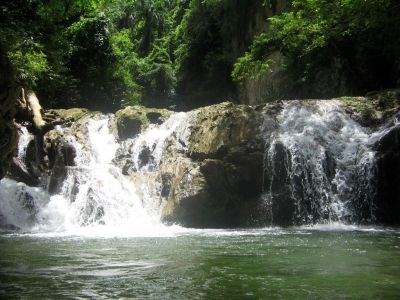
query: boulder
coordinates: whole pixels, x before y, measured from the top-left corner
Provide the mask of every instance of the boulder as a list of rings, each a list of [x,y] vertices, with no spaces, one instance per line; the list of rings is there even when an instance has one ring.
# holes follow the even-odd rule
[[[370,92],[364,97],[343,97],[339,98],[346,111],[352,118],[365,127],[378,127],[389,121],[400,109],[400,89],[393,89],[376,92]]]
[[[163,160],[160,169],[160,179],[162,183],[162,195],[166,200],[166,205],[162,213],[162,220],[167,223],[177,223],[187,227],[214,228],[243,226],[259,222],[264,216],[259,208],[261,204],[260,196],[262,188],[263,143],[259,135],[262,122],[262,116],[250,107],[224,103],[194,110],[190,120],[190,131],[185,142],[184,150],[178,151],[173,147],[169,147],[167,158]]]
[[[55,194],[59,192],[65,179],[67,175],[67,167],[74,166],[76,165],[75,160],[76,154],[76,150],[74,146],[68,139],[64,137],[62,133],[56,130],[52,130],[45,135],[46,150],[45,152],[48,158],[47,171],[49,177],[48,182],[48,190],[50,194]]]
[[[40,183],[39,179],[35,176],[29,172],[26,166],[19,158],[15,157],[13,157],[11,164],[11,165],[8,176],[13,179],[20,182],[24,182],[26,184],[30,186],[38,186]]]
[[[129,138],[133,138],[145,129],[151,124],[162,124],[174,112],[164,109],[148,108],[141,106],[129,106],[116,112],[115,117],[116,126],[117,134],[120,140],[125,140]]]
[[[262,121],[262,116],[251,107],[243,105],[235,105],[229,102],[225,102],[218,104],[201,108],[195,111],[191,120],[191,131],[188,137],[188,152],[189,156],[195,159],[208,158],[221,158],[225,156],[230,148],[241,144],[245,144],[256,137],[259,132]]]

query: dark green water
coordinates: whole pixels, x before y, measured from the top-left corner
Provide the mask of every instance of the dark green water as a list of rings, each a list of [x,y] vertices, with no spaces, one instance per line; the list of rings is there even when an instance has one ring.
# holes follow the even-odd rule
[[[182,299],[392,299],[400,299],[400,230],[364,230],[325,231],[302,229],[279,230],[259,229],[241,231],[191,230],[163,237],[100,238],[22,235],[0,235],[0,298],[54,299],[81,298],[102,299],[117,298]]]

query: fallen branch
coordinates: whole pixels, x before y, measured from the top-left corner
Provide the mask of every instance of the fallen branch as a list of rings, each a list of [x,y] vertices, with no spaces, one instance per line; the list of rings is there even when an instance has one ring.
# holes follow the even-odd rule
[[[33,91],[27,91],[25,99],[28,104],[30,110],[32,114],[32,121],[36,129],[41,130],[46,124],[47,123],[43,120],[42,113],[42,108],[36,95]]]

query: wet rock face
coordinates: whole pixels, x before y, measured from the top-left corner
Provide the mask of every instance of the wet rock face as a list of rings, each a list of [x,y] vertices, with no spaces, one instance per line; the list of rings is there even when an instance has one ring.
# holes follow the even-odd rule
[[[263,143],[259,136],[262,119],[261,115],[248,106],[240,106],[229,103],[223,103],[195,110],[190,121],[190,132],[185,150],[181,152],[170,150],[168,159],[164,160],[161,166],[160,175],[163,187],[162,193],[168,201],[163,213],[162,220],[167,223],[177,223],[189,227],[198,227],[202,228],[243,226],[256,223],[263,216],[257,215],[259,198],[262,188],[262,177]]]
[[[271,210],[273,213],[273,217],[269,216],[274,223],[283,226],[288,226],[293,224],[293,218],[295,210],[295,199],[289,195],[292,194],[290,185],[291,185],[288,172],[291,161],[290,153],[281,142],[275,145],[274,157],[270,160],[266,159],[264,169],[264,186],[270,189],[274,199],[265,199],[271,202]]]
[[[120,147],[112,163],[120,168],[123,174],[130,177],[142,177],[146,184],[154,184],[148,178],[152,177],[160,182],[160,190],[155,191],[154,197],[160,196],[160,202],[166,204],[162,213],[163,220],[168,223],[177,223],[190,227],[232,227],[249,225],[259,220],[258,207],[262,184],[263,141],[259,133],[263,118],[260,113],[247,106],[238,106],[227,102],[190,112],[183,118],[176,118],[177,126],[170,124],[160,132],[170,134],[163,141],[163,152],[161,161],[155,150],[158,144],[142,144],[133,150],[136,140],[132,138],[150,125],[162,122],[171,112],[141,109],[134,107],[128,108],[110,117],[109,128],[120,142]],[[57,111],[66,121],[65,126],[48,131],[41,140],[43,145],[42,157],[38,158],[37,142],[35,138],[28,144],[24,161],[28,175],[43,178],[38,185],[46,185],[50,195],[60,193],[67,176],[75,171],[76,156],[80,154],[79,161],[91,160],[89,153],[93,145],[87,140],[90,133],[89,121],[105,118],[99,114],[80,109]],[[103,217],[102,209],[95,210],[92,198],[88,197],[88,204],[85,208],[85,215],[93,216],[93,219],[82,220],[82,225],[101,221]],[[135,134],[120,124],[128,124],[126,120],[137,120],[141,122],[140,131]],[[76,186],[71,189],[71,202],[75,199],[77,183],[72,183]]]
[[[66,176],[68,167],[76,165],[75,159],[77,155],[76,150],[72,143],[65,137],[61,130],[52,129],[44,133],[37,132],[32,135],[31,139],[27,145],[24,157],[19,158],[15,157],[12,160],[12,164],[8,176],[13,179],[23,182],[29,186],[40,186],[48,189],[51,194],[56,193],[60,188]],[[85,140],[83,132],[86,124],[90,119],[95,118],[102,114],[98,112],[92,112],[86,109],[77,108],[71,109],[57,109],[49,110],[50,113],[60,117],[65,128],[74,128],[73,130],[77,139]],[[22,129],[20,129],[20,134],[24,134]]]
[[[66,141],[61,145],[61,150],[64,161],[65,166],[74,166],[76,165],[75,161],[76,155],[76,150],[74,146],[70,143]]]
[[[376,197],[377,221],[386,224],[396,225],[400,224],[399,214],[400,216],[400,124],[391,129],[388,133],[381,138],[376,145],[377,149],[377,193]]]
[[[44,173],[47,178],[47,190],[51,195],[59,193],[68,174],[68,169],[71,167],[77,166],[77,149],[75,148],[73,140],[76,140],[84,148],[89,147],[87,139],[87,124],[91,121],[103,117],[103,115],[99,112],[89,111],[86,109],[73,108],[75,109],[57,110],[53,110],[65,119],[64,129],[61,131],[57,129],[54,129],[46,133],[44,137],[46,161],[44,168]],[[76,191],[71,194],[73,198],[76,193]]]
[[[56,139],[51,141],[51,147],[48,152],[52,151],[55,155],[50,160],[49,170],[48,173],[50,174],[49,177],[48,190],[50,194],[55,194],[59,192],[62,186],[63,182],[67,176],[67,167],[75,166],[76,164],[75,160],[76,156],[76,150],[73,144],[72,144],[66,140],[61,136]]]
[[[31,173],[30,172],[27,168],[25,164],[19,158],[15,157],[13,157],[10,169],[10,171],[9,176],[18,181],[23,182],[30,186],[38,186],[40,183],[39,179]]]
[[[4,177],[9,168],[16,149],[16,130],[13,124],[13,120],[15,113],[15,107],[16,97],[17,97],[13,71],[10,64],[6,59],[4,53],[0,50],[0,179]]]
[[[142,120],[138,119],[123,118],[119,119],[117,123],[118,135],[121,140],[124,140],[133,136],[137,135],[141,132],[141,128],[143,124],[144,124]]]
[[[284,226],[316,222],[327,219],[331,211],[323,211],[324,207],[311,201],[310,195],[317,195],[317,199],[322,199],[316,190],[305,191],[302,179],[307,178],[314,182],[309,169],[301,167],[291,178],[289,173],[296,161],[296,155],[282,139],[273,143],[277,127],[277,115],[283,110],[279,103],[272,106],[260,106],[256,108],[228,103],[222,103],[188,112],[183,119],[177,119],[177,125],[162,142],[161,161],[155,150],[157,144],[145,143],[133,148],[140,139],[123,139],[124,135],[118,125],[121,115],[110,118],[109,126],[120,143],[113,162],[128,177],[142,180],[148,187],[144,193],[153,192],[149,197],[158,197],[163,222],[170,224],[177,223],[187,227],[212,228],[249,226],[270,224],[273,211],[273,224]],[[27,163],[36,159],[34,140],[27,148],[25,164],[18,170],[20,178],[30,175],[22,181],[28,182],[34,173],[46,177],[50,194],[60,192],[63,182],[76,163],[77,150],[86,159],[84,152],[92,147],[88,140],[88,122],[99,117],[96,113],[74,110],[70,124],[62,130],[51,130],[43,137],[46,157],[41,164]],[[377,177],[377,221],[388,224],[398,224],[400,183],[400,125],[396,125],[376,143],[378,173]],[[317,166],[328,184],[334,180],[339,163],[334,150],[325,149]],[[104,216],[103,207],[95,208],[95,193],[91,193],[84,213],[91,218],[81,220],[83,225],[95,222],[101,223]],[[165,116],[156,111],[144,111],[138,134],[148,126],[162,121]],[[336,137],[343,125],[340,119],[331,118],[328,123]],[[318,135],[310,130],[310,136],[325,145],[324,134]],[[67,138],[74,138],[79,144],[76,150]],[[272,157],[267,156],[265,151],[275,144]],[[264,198],[266,190],[270,191],[274,201]],[[78,181],[72,191],[72,202],[77,192]],[[364,173],[354,173],[353,177],[362,178]],[[306,148],[307,144],[299,144],[298,149]],[[361,204],[354,210],[359,211],[364,209]],[[297,116],[285,119],[295,121]],[[287,130],[290,134],[295,135],[294,130]],[[306,104],[311,110],[314,104]],[[126,110],[136,111],[137,107]]]
[[[151,164],[151,163],[154,159],[154,158],[151,153],[151,150],[147,147],[146,146],[142,148],[141,152],[140,152],[138,157],[139,161],[139,168],[141,168],[144,166]]]

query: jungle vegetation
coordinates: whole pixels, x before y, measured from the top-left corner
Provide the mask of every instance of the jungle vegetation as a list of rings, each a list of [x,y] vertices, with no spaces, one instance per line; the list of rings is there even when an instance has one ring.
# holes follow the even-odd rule
[[[305,84],[316,79],[319,70],[339,60],[341,64],[339,71],[350,80],[355,91],[362,93],[372,89],[392,88],[400,83],[400,4],[394,0],[295,0],[291,1],[271,0],[3,0],[0,4],[0,52],[5,54],[16,70],[18,84],[36,91],[43,105],[47,107],[83,107],[106,111],[112,111],[128,105],[137,104],[160,107],[193,107],[229,99],[238,101],[237,87],[247,78],[256,78],[268,72],[272,53],[279,51],[284,57],[283,69],[298,82]],[[277,12],[277,7],[283,5],[286,9]]]

